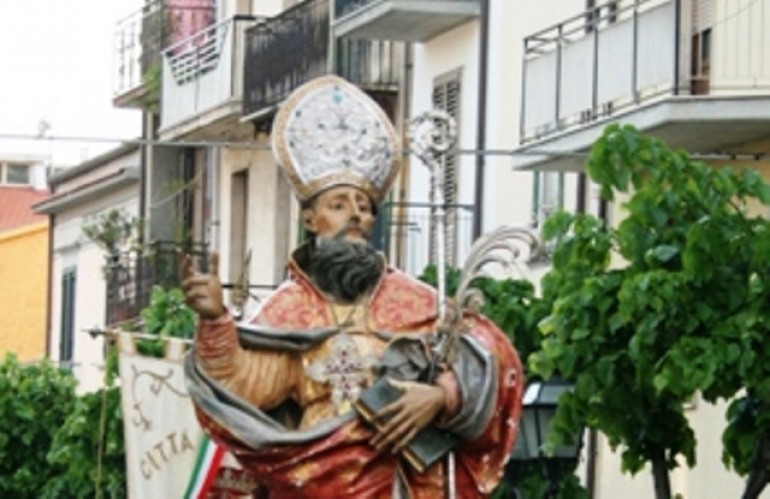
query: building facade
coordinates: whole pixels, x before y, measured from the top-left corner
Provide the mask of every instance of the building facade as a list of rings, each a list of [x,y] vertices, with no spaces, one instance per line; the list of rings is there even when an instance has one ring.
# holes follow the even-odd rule
[[[139,216],[139,153],[137,145],[120,147],[50,177],[48,181],[52,192],[48,198],[35,205],[35,212],[48,217],[51,232],[49,262],[51,268],[48,343],[49,358],[72,370],[79,382],[78,389],[85,392],[102,386],[104,371],[104,337],[86,334],[89,330],[102,329],[106,323],[120,322],[110,317],[109,296],[111,291],[108,286],[111,261],[107,257],[108,251],[84,234],[84,227],[95,223],[112,210],[126,219]],[[121,240],[117,247],[121,252],[125,249]]]
[[[22,362],[42,359],[46,353],[46,315],[48,267],[47,255],[49,227],[46,218],[34,213],[32,205],[46,198],[48,194],[45,184],[45,159],[24,155],[3,155],[0,159],[0,300],[3,312],[0,316],[0,356],[10,353],[15,353]]]
[[[459,144],[445,164],[450,231],[446,247],[451,262],[461,263],[475,237],[502,224],[537,227],[557,208],[596,214],[615,224],[621,216],[617,206],[603,204],[582,170],[589,147],[608,123],[630,123],[676,147],[683,147],[716,165],[734,163],[752,166],[770,178],[766,152],[770,143],[770,53],[767,42],[770,0],[542,0],[536,3],[513,0],[194,0],[169,2],[151,1],[117,28],[116,105],[144,108],[145,140],[139,151],[142,184],[137,210],[148,222],[145,238],[219,251],[222,277],[230,285],[244,278],[254,286],[252,303],[283,278],[285,260],[299,239],[298,208],[270,152],[271,121],[282,100],[295,88],[316,76],[334,72],[350,80],[379,101],[406,139],[409,120],[434,107],[447,111],[458,120]],[[394,264],[418,274],[436,251],[428,226],[429,184],[427,170],[415,158],[408,158],[392,195],[382,207],[375,240]],[[698,468],[678,471],[673,474],[673,491],[687,498],[733,497],[739,494],[741,479],[725,471],[720,461],[723,410],[695,400],[688,410],[699,441]],[[586,442],[580,474],[594,498],[652,497],[652,478],[644,473],[632,478],[619,474],[619,459],[600,438]]]

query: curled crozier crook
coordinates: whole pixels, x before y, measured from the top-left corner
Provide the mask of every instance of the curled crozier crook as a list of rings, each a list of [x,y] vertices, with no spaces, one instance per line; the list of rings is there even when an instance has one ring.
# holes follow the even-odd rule
[[[440,326],[440,332],[447,337],[443,340],[445,353],[444,362],[452,363],[456,354],[458,338],[462,330],[462,318],[465,313],[479,313],[484,304],[483,292],[473,286],[479,278],[488,276],[484,269],[495,263],[510,277],[515,269],[522,277],[524,273],[518,264],[527,264],[537,259],[542,255],[544,246],[541,239],[536,232],[527,228],[502,226],[480,237],[473,245],[462,269],[457,290],[452,305],[452,309],[446,313],[446,322]]]

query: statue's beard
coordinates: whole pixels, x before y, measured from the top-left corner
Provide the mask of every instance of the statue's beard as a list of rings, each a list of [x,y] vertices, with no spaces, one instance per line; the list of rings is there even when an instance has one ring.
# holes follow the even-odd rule
[[[312,260],[311,276],[316,285],[324,292],[330,295],[337,301],[343,303],[353,303],[373,290],[384,269],[384,261],[374,248],[367,241],[354,242],[348,241],[344,237],[349,227],[346,227],[331,239],[318,239]]]

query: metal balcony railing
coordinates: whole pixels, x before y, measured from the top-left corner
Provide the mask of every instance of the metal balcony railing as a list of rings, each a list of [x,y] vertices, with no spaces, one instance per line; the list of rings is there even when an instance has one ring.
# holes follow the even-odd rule
[[[198,258],[202,265],[206,263],[208,254],[206,243],[194,243],[183,245],[172,242],[159,241],[152,244],[149,249],[143,252],[125,252],[108,261],[105,269],[107,286],[106,291],[106,316],[105,321],[107,325],[115,325],[138,318],[142,309],[149,304],[152,290],[155,285],[168,289],[180,287],[179,262],[179,251],[183,249],[186,253]]]
[[[523,143],[557,133],[615,113],[626,108],[664,96],[677,95],[682,88],[689,88],[689,82],[683,82],[680,67],[680,0],[615,0],[595,7],[524,39],[520,139]]]
[[[377,218],[383,220],[375,231],[373,244],[384,251],[390,261],[408,273],[414,275],[420,275],[428,264],[435,261],[436,246],[434,236],[431,232],[431,208],[429,203],[419,203],[399,202],[397,203],[384,203],[381,208],[382,214]],[[450,204],[445,206],[447,231],[446,246],[447,264],[457,265],[465,260],[473,241],[473,218],[476,207],[466,204]]]
[[[153,0],[145,3],[142,8],[118,22],[114,32],[114,57],[113,94],[116,98],[141,91],[147,78],[154,72],[160,70],[162,52],[165,47],[187,37],[202,27],[213,24],[215,14],[213,2],[208,0],[187,1],[181,5],[169,0]]]
[[[327,0],[307,0],[264,22],[249,28],[246,32],[246,54],[245,58],[243,115],[249,116],[271,109],[287,97],[294,89],[313,78],[327,74],[332,70],[343,77],[367,90],[395,91],[399,80],[403,50],[402,44],[382,41],[349,40],[343,39],[336,42],[336,61],[331,64],[329,4]]]
[[[163,54],[162,92],[161,109],[161,128],[166,128],[184,121],[210,109],[242,97],[243,34],[247,27],[253,25],[259,19],[251,16],[236,16],[209,27],[168,47]]]
[[[390,41],[338,39],[336,47],[335,61],[336,74],[342,77],[366,90],[374,91],[378,90],[389,91],[396,91],[400,80],[401,68],[403,64],[404,44]]]

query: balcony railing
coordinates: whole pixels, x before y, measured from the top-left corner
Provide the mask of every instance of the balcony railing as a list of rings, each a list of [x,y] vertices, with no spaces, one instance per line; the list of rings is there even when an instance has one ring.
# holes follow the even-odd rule
[[[332,70],[365,89],[394,91],[399,80],[403,49],[401,45],[388,42],[374,42],[362,40],[338,40],[336,48],[336,63],[330,64],[329,29],[329,0],[308,0],[265,22],[249,28],[246,33],[246,52],[244,78],[244,94],[243,115],[251,116],[272,110],[294,89],[313,78],[327,74]]]
[[[242,98],[243,34],[246,28],[254,24],[259,19],[249,16],[236,16],[198,32],[192,36],[180,41],[166,49],[163,54],[161,117],[161,129],[166,129],[224,105],[232,104],[236,112],[240,112],[240,99]]]
[[[157,242],[151,245],[150,250],[142,253],[132,252],[121,253],[116,259],[107,262],[106,271],[107,291],[105,324],[110,325],[120,324],[138,318],[142,309],[149,304],[153,286],[157,285],[169,289],[180,286],[178,257],[181,246],[172,242]],[[185,247],[185,252],[200,259],[202,263],[206,263],[207,249],[206,244],[194,243]]]
[[[542,138],[663,96],[677,95],[682,88],[689,88],[689,82],[681,81],[679,45],[679,1],[641,0],[610,1],[524,39],[523,81],[520,131],[522,143]]]
[[[162,49],[213,23],[215,13],[213,3],[209,0],[187,1],[183,4],[176,4],[169,0],[155,0],[146,2],[142,8],[117,23],[114,35],[114,54],[113,94],[117,105],[141,105],[146,91],[145,80],[153,77],[152,73],[160,71]]]
[[[431,233],[431,209],[428,203],[405,203],[385,203],[382,207],[381,224],[375,232],[374,244],[384,251],[390,261],[412,275],[420,275],[428,264],[435,261],[436,246],[434,237]],[[445,206],[447,231],[446,246],[447,264],[457,265],[465,260],[473,241],[473,218],[475,209],[473,205],[453,204]]]

